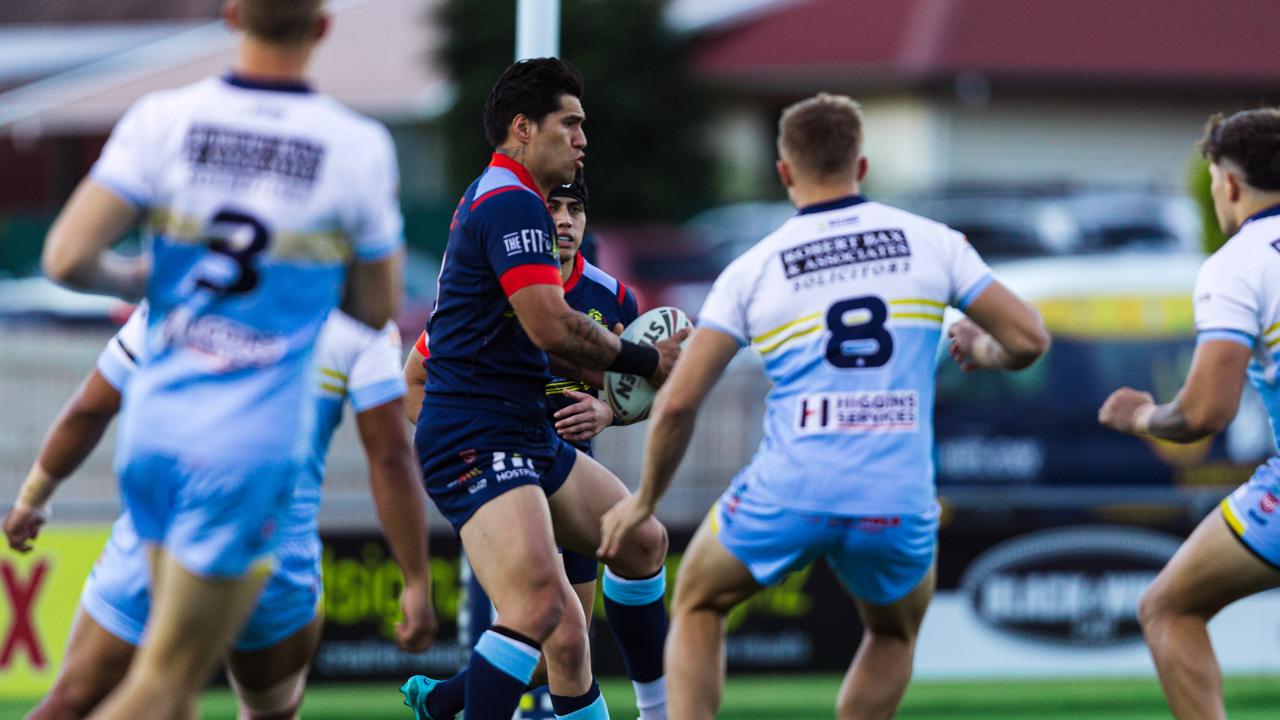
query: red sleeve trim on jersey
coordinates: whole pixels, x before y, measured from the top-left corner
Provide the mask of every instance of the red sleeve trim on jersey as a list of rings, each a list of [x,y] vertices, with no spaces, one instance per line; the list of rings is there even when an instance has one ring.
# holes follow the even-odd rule
[[[494,196],[511,191],[523,190],[521,186],[509,185],[495,189],[484,194],[474,200],[469,209],[473,210],[488,199]]]
[[[425,359],[430,357],[430,351],[427,344],[428,338],[425,329],[420,335],[415,344],[416,351]]]
[[[499,281],[506,295],[510,296],[523,288],[535,285],[562,285],[562,281],[558,267],[540,264],[526,264],[511,268],[500,276]]]
[[[617,299],[620,305],[625,304],[626,298],[626,294],[627,290],[624,284],[619,280],[617,282],[618,288]]]

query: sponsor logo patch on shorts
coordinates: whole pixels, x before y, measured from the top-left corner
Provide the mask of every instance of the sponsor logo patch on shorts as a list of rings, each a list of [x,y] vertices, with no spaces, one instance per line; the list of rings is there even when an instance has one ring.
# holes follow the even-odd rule
[[[839,393],[821,393],[802,396],[799,400],[795,429],[801,434],[820,433],[915,432],[919,427],[919,406],[918,393],[913,390]]]

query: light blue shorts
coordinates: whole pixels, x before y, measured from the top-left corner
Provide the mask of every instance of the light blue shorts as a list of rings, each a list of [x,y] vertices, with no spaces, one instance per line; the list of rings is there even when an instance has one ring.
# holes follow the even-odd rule
[[[187,570],[203,577],[243,577],[257,565],[269,561],[276,542],[277,522],[285,516],[295,486],[305,469],[301,460],[266,463],[214,462],[152,454],[141,454],[119,460],[117,470],[124,507],[131,517],[137,534],[144,542],[159,544]]]
[[[1265,464],[1257,468],[1251,478],[1223,500],[1220,506],[1224,518],[1232,530],[1246,548],[1274,568],[1280,569],[1280,458],[1272,458]]]
[[[803,568],[819,557],[825,557],[832,570],[853,595],[872,604],[883,605],[898,601],[919,585],[934,561],[939,515],[938,505],[924,513],[910,515],[846,516],[809,512],[781,507],[758,498],[744,481],[731,486],[712,509],[713,528],[724,547],[746,566],[758,583],[767,586],[779,582],[787,574]]]
[[[85,584],[80,605],[90,617],[111,634],[132,645],[141,645],[150,604],[148,560],[145,547],[136,534],[129,515],[125,513],[114,524],[112,534]],[[317,615],[321,591],[321,545],[318,537],[313,535],[282,538],[277,553],[277,567],[234,646],[237,651],[254,651],[274,646],[307,626]]]

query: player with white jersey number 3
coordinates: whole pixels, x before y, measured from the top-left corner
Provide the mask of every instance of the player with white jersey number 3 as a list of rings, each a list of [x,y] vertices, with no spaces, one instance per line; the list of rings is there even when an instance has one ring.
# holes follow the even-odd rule
[[[401,599],[406,619],[397,629],[397,641],[405,651],[421,651],[430,643],[435,627],[428,567],[424,497],[399,414],[405,386],[399,371],[400,336],[391,323],[379,333],[334,309],[320,334],[312,380],[317,390],[310,462],[296,487],[287,513],[279,519],[281,539],[272,576],[226,659],[243,720],[285,720],[296,717],[312,657],[318,647],[323,619],[320,612],[322,547],[317,523],[327,450],[347,403],[351,404],[370,465],[370,483],[381,523],[406,580]],[[106,546],[85,584],[64,659],[52,689],[28,717],[32,720],[73,720],[87,716],[120,681],[143,638],[151,603],[147,556],[126,509],[114,525]],[[119,409],[129,381],[142,359],[148,311],[143,303],[101,353],[95,367],[52,425],[35,464],[59,477],[69,476],[96,446]],[[17,506],[4,518],[4,530],[11,547],[24,553],[37,543],[42,518]]]
[[[717,280],[698,318],[699,327],[653,406],[640,490],[607,513],[602,531],[606,558],[656,508],[689,444],[698,408],[731,359],[745,345],[759,352],[773,387],[766,401],[763,444],[698,529],[678,574],[666,655],[670,717],[685,720],[714,717],[722,687],[724,616],[739,602],[822,556],[854,598],[865,632],[837,702],[839,718],[891,718],[909,680],[914,641],[933,589],[938,506],[935,497],[931,425],[937,351],[945,307],[954,306],[969,314],[952,331],[952,354],[965,366],[1022,368],[1042,354],[1050,341],[1037,312],[998,283],[962,235],[938,223],[867,199],[858,194],[868,163],[861,155],[862,125],[858,104],[845,97],[822,94],[788,107],[780,121],[777,170],[798,213],[731,264]]]
[[[250,612],[267,578],[278,537],[276,519],[284,514],[305,466],[314,418],[309,367],[318,333],[335,304],[371,328],[383,328],[399,303],[402,230],[394,149],[387,129],[312,91],[304,79],[312,52],[329,27],[320,0],[229,0],[225,17],[240,34],[232,73],[143,97],[114,129],[98,162],[55,221],[44,248],[44,267],[50,278],[80,289],[147,298],[150,309],[143,363],[132,377],[121,413],[116,464],[124,504],[151,558],[153,600],[146,637],[124,681],[92,716],[117,719],[194,717],[196,696]],[[122,261],[108,249],[141,219],[150,260]],[[39,504],[39,489],[23,502]]]

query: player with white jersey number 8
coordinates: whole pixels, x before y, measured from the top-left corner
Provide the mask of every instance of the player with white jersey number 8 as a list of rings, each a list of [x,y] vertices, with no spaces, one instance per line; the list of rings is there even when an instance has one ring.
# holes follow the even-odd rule
[[[699,406],[734,355],[748,344],[763,357],[765,371],[774,384],[766,402],[764,443],[697,530],[677,578],[666,664],[670,716],[685,719],[713,718],[718,707],[722,682],[724,617],[736,604],[822,556],[853,596],[865,633],[838,699],[839,718],[887,718],[893,714],[909,679],[915,637],[932,593],[938,509],[933,482],[931,422],[937,350],[945,307],[954,306],[969,314],[952,331],[952,352],[958,361],[990,367],[1024,368],[1046,350],[1049,340],[1037,312],[998,283],[962,235],[938,223],[868,200],[858,193],[868,162],[861,155],[862,125],[859,107],[850,98],[821,94],[788,107],[780,121],[777,171],[798,213],[731,264],[717,280],[698,318],[699,327],[652,409],[640,490],[604,517],[604,557],[656,508],[689,444]],[[974,354],[974,345],[995,347],[996,352]]]

